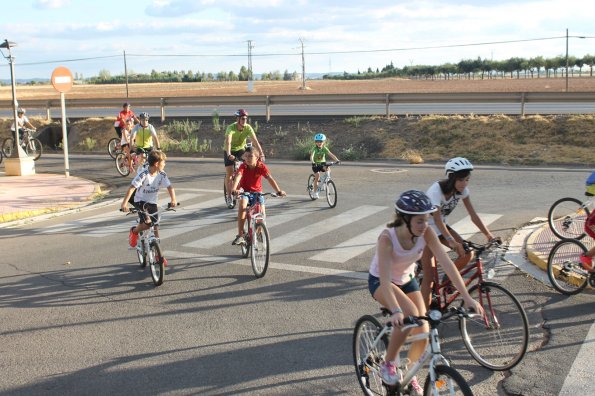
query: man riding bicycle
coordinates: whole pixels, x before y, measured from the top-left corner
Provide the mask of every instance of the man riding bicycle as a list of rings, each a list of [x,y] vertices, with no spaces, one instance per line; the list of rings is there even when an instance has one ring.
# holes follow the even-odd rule
[[[139,116],[140,123],[138,124],[132,129],[130,141],[136,147],[136,154],[141,156],[144,161],[146,155],[155,147],[160,151],[160,143],[155,128],[149,122],[149,114],[143,111]]]
[[[24,108],[17,108],[17,122],[19,134],[19,142],[22,142],[24,137],[25,132],[23,128],[27,127],[35,131],[36,129],[30,122],[27,116],[25,115],[26,111]],[[11,126],[12,135],[16,142],[16,132],[15,123],[13,122]]]
[[[256,137],[254,129],[247,123],[248,117],[248,112],[243,109],[239,109],[235,114],[236,118],[236,122],[228,126],[225,133],[224,154],[224,163],[226,170],[226,175],[225,180],[227,187],[227,202],[229,208],[233,208],[233,203],[231,195],[232,187],[232,179],[234,160],[241,160],[246,148],[247,138],[250,138],[252,144],[261,154],[259,159],[264,162],[265,158],[261,147]]]

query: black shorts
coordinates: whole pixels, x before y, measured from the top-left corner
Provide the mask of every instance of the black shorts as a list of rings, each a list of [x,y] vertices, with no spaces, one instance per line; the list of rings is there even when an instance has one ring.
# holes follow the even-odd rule
[[[147,223],[147,219],[149,221],[149,225],[153,226],[157,226],[159,222],[158,208],[156,204],[149,203],[142,201],[134,202],[134,206],[139,210],[138,213],[140,223]]]
[[[234,164],[234,160],[230,160],[228,157],[226,152],[224,150],[223,156],[224,160],[224,164],[226,167],[229,166],[233,166]],[[245,152],[245,149],[240,149],[242,150],[235,151],[231,151],[231,154],[235,156],[237,159],[241,161],[241,158]]]
[[[116,131],[119,138],[121,139],[122,135],[122,128],[118,126],[119,127],[114,127],[114,128]]]
[[[325,166],[321,163],[317,164],[313,164],[312,167],[312,171],[315,173],[324,172],[326,171]]]
[[[414,277],[410,281],[402,285],[395,285],[401,289],[405,294],[408,294],[416,291],[420,291],[420,287],[418,282]],[[368,282],[369,290],[373,297],[375,292],[380,285],[380,279],[372,274],[369,274]]]

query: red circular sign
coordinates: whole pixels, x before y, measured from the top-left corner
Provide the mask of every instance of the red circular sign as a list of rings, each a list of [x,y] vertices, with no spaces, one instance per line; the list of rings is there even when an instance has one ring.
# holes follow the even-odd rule
[[[59,92],[63,93],[67,92],[72,88],[74,80],[72,74],[68,68],[62,66],[55,68],[53,72],[51,78],[51,82],[54,88]]]

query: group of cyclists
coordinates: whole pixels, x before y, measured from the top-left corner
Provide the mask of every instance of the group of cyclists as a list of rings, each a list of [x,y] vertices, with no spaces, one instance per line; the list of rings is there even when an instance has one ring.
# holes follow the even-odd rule
[[[399,195],[394,204],[394,218],[379,235],[369,271],[368,287],[373,298],[392,313],[390,320],[396,327],[402,327],[406,316],[424,314],[429,307],[431,296],[432,277],[425,276],[420,286],[414,275],[416,263],[421,260],[424,273],[433,274],[434,257],[454,287],[460,292],[467,307],[478,313],[483,313],[482,306],[469,295],[459,271],[473,258],[463,248],[461,236],[447,224],[447,218],[461,200],[473,222],[490,242],[495,238],[477,214],[472,204],[468,187],[473,166],[466,158],[456,157],[449,160],[445,166],[446,177],[433,183],[426,191],[408,190]],[[224,144],[224,163],[228,207],[232,208],[232,196],[242,192],[262,192],[262,180],[263,176],[279,196],[286,195],[272,175],[265,163],[264,152],[254,130],[248,123],[248,111],[241,109],[235,113],[236,121],[226,128]],[[135,247],[139,232],[158,222],[157,203],[157,194],[160,188],[168,188],[172,205],[176,203],[175,192],[164,170],[166,156],[159,149],[159,141],[146,113],[141,113],[138,118],[140,124],[132,128],[130,137],[125,133],[130,127],[130,120],[135,117],[126,102],[119,124],[123,141],[131,142],[136,140],[137,145],[147,149],[146,142],[152,139],[157,143],[158,150],[150,153],[148,159],[149,166],[135,177],[122,202],[121,209],[125,211],[130,199],[135,206],[148,205],[149,217],[139,211],[139,225],[130,230],[128,242]],[[390,385],[400,381],[402,375],[394,361],[404,343],[409,331],[394,331],[391,337],[385,359],[380,370],[384,382]],[[314,186],[315,192],[320,173],[326,171],[325,162],[327,156],[336,161],[340,161],[325,145],[327,138],[323,133],[317,133],[314,137],[315,144],[310,157],[313,172],[317,175]],[[253,204],[249,196],[239,200],[237,224],[238,232],[232,244],[244,244],[244,227],[246,207]],[[408,358],[415,362],[424,350],[427,339],[414,343],[410,349]],[[423,390],[415,377],[410,383],[412,395],[422,395]],[[442,244],[452,249],[460,256],[453,262],[445,252]],[[428,332],[428,323],[412,331],[416,333]],[[234,174],[234,162],[240,158],[242,163]]]

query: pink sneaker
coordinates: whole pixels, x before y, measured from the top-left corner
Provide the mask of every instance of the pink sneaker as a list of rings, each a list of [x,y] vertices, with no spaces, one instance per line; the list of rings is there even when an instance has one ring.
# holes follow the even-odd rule
[[[423,389],[419,384],[416,376],[414,376],[409,383],[410,391],[409,395],[412,396],[422,396],[423,394]]]
[[[382,378],[383,382],[384,382],[388,385],[393,385],[402,380],[402,374],[392,362],[383,362],[380,366],[380,374]]]
[[[593,265],[593,259],[591,256],[587,256],[583,254],[580,257],[580,261],[583,267],[584,268],[592,273],[595,269]]]

